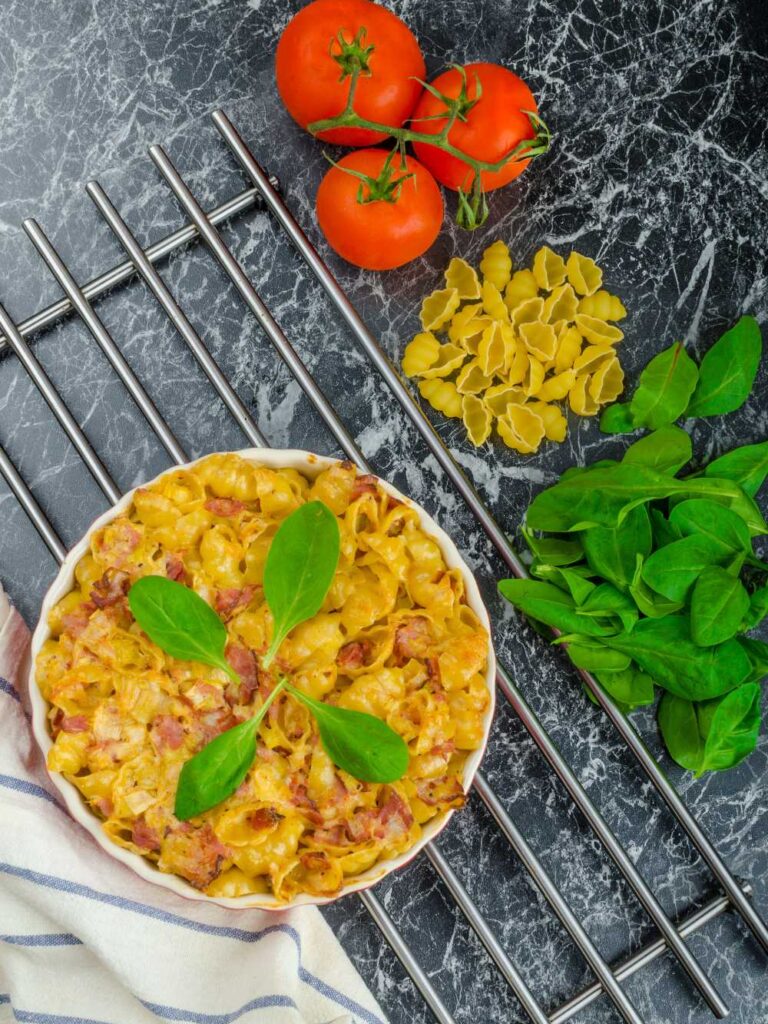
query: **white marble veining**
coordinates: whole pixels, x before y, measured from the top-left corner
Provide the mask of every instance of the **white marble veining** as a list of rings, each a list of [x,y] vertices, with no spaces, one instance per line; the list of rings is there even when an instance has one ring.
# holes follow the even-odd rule
[[[489,241],[502,236],[523,265],[542,241],[562,250],[574,245],[597,258],[629,309],[622,359],[632,380],[653,352],[679,337],[700,353],[742,312],[768,322],[768,159],[764,97],[768,86],[768,19],[750,0],[495,0],[392,0],[419,35],[432,71],[451,61],[486,59],[504,62],[526,76],[556,137],[553,153],[492,200],[491,222],[473,237],[448,227],[424,260],[383,276],[329,262],[393,358],[416,327],[418,305],[454,252],[476,258]],[[59,295],[19,225],[24,216],[35,216],[82,281],[123,257],[81,186],[97,176],[142,241],[153,241],[180,224],[180,212],[145,154],[159,140],[202,200],[214,206],[245,184],[207,117],[223,106],[263,164],[280,177],[289,205],[327,256],[312,219],[313,194],[326,165],[318,145],[297,130],[276,99],[271,61],[277,35],[299,4],[294,0],[1,0],[0,25],[0,300],[19,321]],[[224,232],[251,278],[376,468],[427,506],[465,549],[490,603],[500,655],[670,913],[682,913],[714,892],[708,872],[654,796],[604,718],[582,696],[572,670],[494,597],[501,563],[367,361],[266,215],[252,212]],[[488,777],[607,958],[617,957],[650,939],[653,929],[510,710],[500,707],[485,765]],[[336,452],[331,436],[210,257],[199,247],[171,259],[163,274],[273,444]],[[589,980],[584,965],[474,796],[439,843],[543,1004],[554,1006]],[[420,859],[378,892],[460,1024],[522,1021],[522,1013],[425,860]],[[183,344],[142,285],[135,283],[100,302],[97,309],[191,456],[243,444],[243,439]],[[83,327],[72,320],[40,337],[34,348],[122,488],[132,486],[169,464],[164,452]],[[77,538],[105,503],[15,359],[0,359],[0,439],[68,544]],[[634,720],[733,869],[756,885],[758,903],[768,912],[768,741],[736,771],[695,782],[662,754],[651,712]],[[533,494],[567,466],[620,450],[624,441],[603,437],[592,420],[573,422],[568,443],[524,459],[494,444],[476,453],[453,423],[437,426],[502,523],[513,532]],[[690,941],[731,1005],[734,1024],[768,1022],[767,964],[736,919],[726,915]],[[326,913],[395,1024],[426,1024],[432,1017],[355,898]],[[31,623],[55,566],[22,511],[0,482],[0,576]],[[649,1023],[702,1024],[711,1017],[668,956],[633,977],[627,989]],[[749,406],[722,420],[694,424],[696,459],[768,436],[768,375],[764,367]],[[578,1018],[596,1024],[619,1019],[603,999]]]

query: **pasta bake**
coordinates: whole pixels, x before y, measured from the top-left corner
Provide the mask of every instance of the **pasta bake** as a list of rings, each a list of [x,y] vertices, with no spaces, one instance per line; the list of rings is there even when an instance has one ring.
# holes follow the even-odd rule
[[[90,550],[75,566],[75,586],[49,612],[50,637],[37,655],[36,680],[49,706],[49,767],[77,787],[111,841],[152,861],[160,871],[177,875],[208,896],[222,898],[265,892],[286,903],[302,892],[323,898],[339,893],[347,881],[418,843],[423,824],[463,804],[462,771],[468,754],[483,744],[490,697],[485,675],[489,651],[488,632],[467,602],[463,571],[447,566],[437,541],[422,528],[418,509],[393,497],[374,476],[359,475],[351,463],[332,463],[311,480],[294,469],[272,469],[233,454],[211,456],[136,491],[127,510],[91,535]],[[273,703],[259,731],[256,761],[233,796],[190,821],[179,821],[173,812],[178,777],[185,762],[219,734],[254,715],[281,675],[315,699],[380,717],[406,741],[411,759],[405,776],[392,784],[363,783],[335,766],[322,748],[313,718],[302,704],[284,692]],[[267,551],[281,521],[303,502],[321,500],[339,519],[342,556],[321,612],[290,632],[268,672],[259,661],[270,644],[272,621],[261,587]],[[152,643],[133,620],[126,596],[130,585],[146,575],[162,575],[193,588],[221,616],[227,631],[226,658],[241,680],[234,683],[223,670],[173,658]]]

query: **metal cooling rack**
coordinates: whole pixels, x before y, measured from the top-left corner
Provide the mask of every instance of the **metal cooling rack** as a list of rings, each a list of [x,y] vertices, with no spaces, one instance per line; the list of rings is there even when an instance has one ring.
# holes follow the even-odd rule
[[[224,113],[217,110],[212,118],[219,133],[253,185],[206,214],[161,146],[150,147],[150,156],[190,220],[186,225],[145,249],[134,237],[101,186],[92,180],[86,190],[125,251],[128,259],[80,287],[35,220],[25,220],[24,229],[66,297],[16,325],[0,304],[0,354],[9,348],[20,361],[111,504],[119,499],[121,493],[25,339],[72,313],[79,316],[176,464],[188,461],[184,451],[95,311],[91,301],[138,273],[163,308],[250,442],[262,448],[270,445],[154,267],[174,250],[198,238],[208,246],[348,458],[366,473],[372,469],[261,298],[216,229],[220,223],[252,208],[267,209],[275,218],[478,521],[492,544],[516,576],[526,577],[526,570],[505,534],[411,396],[390,361],[304,233],[279,194]],[[534,1024],[561,1024],[605,993],[628,1024],[644,1023],[619,983],[669,950],[717,1018],[728,1015],[728,1008],[684,940],[724,911],[734,908],[768,954],[768,928],[749,900],[750,887],[736,880],[628,720],[591,675],[579,673],[669,812],[674,816],[710,870],[722,894],[679,922],[670,920],[624,848],[591,799],[504,667],[498,666],[497,684],[657,928],[659,937],[627,959],[611,966],[604,960],[546,870],[481,773],[473,785],[519,859],[580,952],[597,980],[554,1011],[545,1012],[459,879],[433,842],[424,853]],[[377,897],[369,890],[358,896],[440,1024],[455,1024],[455,1020]],[[33,495],[0,444],[0,471],[58,563],[67,551]]]

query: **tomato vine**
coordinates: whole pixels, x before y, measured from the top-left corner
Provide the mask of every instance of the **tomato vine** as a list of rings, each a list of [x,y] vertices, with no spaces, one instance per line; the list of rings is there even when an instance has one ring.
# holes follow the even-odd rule
[[[510,162],[533,159],[547,153],[551,146],[551,134],[546,124],[534,111],[523,111],[530,121],[535,136],[521,141],[497,161],[485,161],[471,156],[450,142],[449,135],[457,120],[464,120],[482,95],[479,79],[475,80],[475,98],[468,97],[466,70],[459,65],[450,65],[461,74],[462,82],[458,96],[451,97],[439,92],[427,83],[420,80],[420,84],[445,104],[445,123],[438,133],[419,132],[405,125],[398,127],[369,120],[360,116],[353,107],[359,77],[372,75],[368,61],[375,47],[364,45],[366,32],[362,27],[351,41],[345,40],[341,32],[330,42],[330,52],[341,68],[341,81],[348,77],[350,81],[345,107],[339,114],[309,123],[307,129],[314,136],[338,128],[361,128],[380,133],[396,141],[395,151],[405,156],[405,147],[410,143],[423,143],[439,149],[465,163],[473,175],[470,187],[458,189],[457,224],[470,230],[480,227],[488,217],[488,204],[482,185],[482,172],[498,172]],[[373,194],[388,183],[372,180],[368,183]],[[363,199],[361,190],[358,202],[371,201]],[[338,46],[338,53],[334,53],[334,46]]]

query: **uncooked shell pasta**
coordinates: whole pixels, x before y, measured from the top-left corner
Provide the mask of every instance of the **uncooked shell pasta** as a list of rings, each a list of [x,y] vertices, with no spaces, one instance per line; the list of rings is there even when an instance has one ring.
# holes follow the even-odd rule
[[[590,257],[572,251],[566,259],[545,245],[536,252],[531,267],[512,271],[512,260],[505,242],[496,241],[484,250],[478,274],[466,261],[453,257],[445,273],[446,286],[424,299],[421,315],[423,329],[405,348],[402,364],[406,375],[420,379],[419,389],[424,399],[448,417],[462,418],[472,445],[485,444],[495,426],[503,442],[523,455],[535,452],[543,440],[563,441],[568,421],[558,403],[566,403],[574,414],[593,417],[602,405],[613,402],[623,391],[624,377],[615,348],[625,335],[614,323],[627,315],[619,297],[602,288],[602,270]],[[442,344],[438,335],[447,333],[447,342]]]

